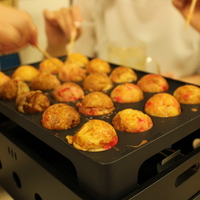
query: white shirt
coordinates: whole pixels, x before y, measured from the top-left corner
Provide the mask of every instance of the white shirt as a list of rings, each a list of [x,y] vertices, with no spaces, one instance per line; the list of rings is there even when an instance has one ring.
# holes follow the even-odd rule
[[[126,38],[136,38],[145,42],[147,47],[147,55],[156,58],[160,66],[162,73],[169,71],[173,72],[175,76],[180,77],[191,75],[200,70],[200,34],[190,26],[186,31],[185,28],[185,21],[179,12],[175,9],[170,0],[75,0],[75,4],[80,6],[82,16],[84,20],[82,25],[83,33],[80,39],[75,43],[75,50],[86,55],[91,57],[96,56],[107,60],[106,50],[108,41]]]

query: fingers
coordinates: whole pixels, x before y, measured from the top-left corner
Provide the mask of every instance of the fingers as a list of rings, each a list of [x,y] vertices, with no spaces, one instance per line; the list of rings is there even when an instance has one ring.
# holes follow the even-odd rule
[[[78,6],[74,6],[71,8],[71,12],[73,19],[73,23],[75,27],[76,28],[78,28],[76,29],[80,28],[82,20],[81,14]]]
[[[174,0],[172,1],[174,5],[174,6],[178,8],[179,9],[184,8],[186,4],[188,1],[186,0]]]
[[[44,16],[48,27],[54,28],[54,30],[59,29],[64,33],[67,38],[70,38],[72,31],[74,27],[78,29],[80,28],[82,20],[80,12],[78,7],[76,6],[74,6],[70,8],[62,8],[56,11],[50,12],[52,11],[46,10],[44,10]]]

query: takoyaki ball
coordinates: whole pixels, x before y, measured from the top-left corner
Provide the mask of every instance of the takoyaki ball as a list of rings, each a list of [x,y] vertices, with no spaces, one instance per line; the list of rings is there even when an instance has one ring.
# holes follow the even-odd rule
[[[153,127],[153,123],[151,118],[146,114],[145,115],[142,111],[131,109],[124,109],[116,114],[112,120],[112,124],[114,127],[116,129],[120,131],[133,133],[137,133],[146,131],[152,128]]]
[[[84,67],[88,64],[89,60],[86,56],[80,53],[73,53],[69,55],[68,56],[66,62],[72,63],[77,66],[80,67]]]
[[[49,73],[41,72],[30,82],[30,85],[31,89],[35,90],[39,90],[46,91],[55,89],[55,88],[61,84],[61,83],[55,75]]]
[[[10,79],[0,86],[0,99],[5,100],[15,100],[17,97],[18,96],[26,92],[29,92],[30,90],[29,85],[28,87],[27,83],[23,82],[24,81],[14,79]]]
[[[52,93],[53,98],[58,102],[71,102],[76,101],[80,99],[84,98],[84,92],[82,88],[77,84],[72,82],[65,82],[54,89]]]
[[[196,86],[192,85],[184,85],[179,87],[174,91],[173,96],[180,102],[178,103],[187,104],[200,104],[200,88]]]
[[[95,59],[90,60],[88,64],[86,66],[87,73],[92,73],[96,72],[105,73],[109,73],[111,72],[111,68],[110,64],[106,61],[102,59],[98,58],[93,58]]]
[[[76,126],[80,123],[81,120],[80,115],[76,110],[76,109],[71,106],[68,105],[63,103],[59,103],[49,106],[43,113],[41,122],[43,127],[50,130],[64,130],[72,128]]]
[[[149,74],[145,75],[139,80],[137,84],[142,90],[142,91],[152,93],[163,92],[167,90],[168,90],[169,86],[169,85],[166,79],[163,77],[159,75],[155,74]]]
[[[44,59],[41,63],[40,61],[39,68],[40,72],[44,72],[53,74],[57,74],[59,70],[64,64],[65,63],[61,60],[57,58],[50,58],[52,59],[46,58],[48,59]]]
[[[16,100],[16,108],[19,112],[24,113],[37,113],[42,112],[48,108],[51,104],[51,103],[48,97],[40,91],[39,90],[37,91],[33,91],[27,92],[18,96]]]
[[[169,117],[178,116],[181,112],[181,108],[180,104],[174,96],[170,94],[166,93],[158,93],[149,98],[146,103],[144,109],[146,113],[152,116],[161,117]]]
[[[134,70],[128,67],[123,66],[119,66],[119,67],[114,68],[110,75],[111,80],[115,83],[124,83],[133,82],[137,80],[137,75]]]
[[[68,141],[68,143],[73,145],[76,149],[84,151],[94,152],[98,152],[107,150],[112,148],[117,145],[118,141],[118,136],[113,126],[106,122],[102,120],[90,120],[82,126],[78,132],[73,136],[69,135],[65,137]]]
[[[7,81],[11,79],[10,77],[3,72],[0,71],[0,86],[6,82]]]
[[[30,65],[21,65],[23,66],[18,66],[20,67],[16,68],[12,75],[13,80],[14,79],[16,78],[22,81],[28,82],[30,81],[39,74],[39,70],[34,67]]]
[[[110,97],[102,92],[92,92],[86,95],[85,96],[81,102],[79,102],[76,104],[78,108],[79,112],[80,112],[83,114],[93,116],[104,115],[112,112],[115,108],[113,102]]]
[[[83,81],[83,89],[89,91],[106,91],[110,90],[113,86],[113,83],[109,77],[106,73],[102,73],[96,72],[97,73],[92,73],[87,76]]]
[[[119,103],[133,103],[138,102],[144,99],[143,91],[135,84],[131,83],[124,83],[115,87],[111,92],[110,96],[113,101]]]
[[[83,80],[86,76],[86,71],[85,69],[78,66],[72,63],[70,63],[66,62],[64,66],[59,70],[58,75],[59,80],[61,80],[63,82],[71,81],[74,82],[78,82]]]

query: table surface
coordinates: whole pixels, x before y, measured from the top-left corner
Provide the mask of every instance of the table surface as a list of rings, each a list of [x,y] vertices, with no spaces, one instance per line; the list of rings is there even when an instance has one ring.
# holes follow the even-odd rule
[[[13,200],[13,198],[9,196],[9,195],[0,185],[0,200]]]

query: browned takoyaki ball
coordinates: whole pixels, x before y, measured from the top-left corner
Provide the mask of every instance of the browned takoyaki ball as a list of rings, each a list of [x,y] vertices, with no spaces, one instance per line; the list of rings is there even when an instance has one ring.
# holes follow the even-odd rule
[[[90,60],[88,64],[86,66],[86,71],[89,73],[99,72],[102,73],[109,73],[111,72],[111,68],[110,64],[106,61],[102,59],[98,58],[93,58],[95,59]]]
[[[34,67],[30,65],[23,65],[18,67],[17,67],[13,73],[12,76],[13,79],[17,79],[16,78],[22,81],[30,81],[39,74],[39,70]]]
[[[160,117],[171,117],[179,115],[181,112],[181,108],[180,104],[174,96],[170,94],[166,93],[158,93],[149,98],[146,103],[144,108],[146,113],[153,116]]]
[[[143,91],[135,84],[131,83],[124,83],[117,86],[112,90],[110,95],[111,99],[115,102],[122,103],[133,103],[138,102],[144,99]]]
[[[61,84],[61,83],[55,75],[49,73],[41,72],[30,82],[30,85],[31,89],[36,90],[41,90],[43,91],[48,90],[52,90],[54,89]]]
[[[71,102],[76,101],[80,99],[84,98],[84,92],[82,88],[77,84],[72,82],[65,82],[57,87],[52,91],[52,95],[55,100],[59,102]]]
[[[25,82],[18,80],[14,79],[10,79],[0,86],[0,99],[5,100],[15,100],[17,97],[18,96],[26,92],[29,92],[30,91],[29,86]]]
[[[42,119],[41,122],[43,127],[47,129],[54,130],[63,130],[72,128],[76,126],[80,123],[81,119],[79,114],[76,110],[76,109],[71,106],[68,105],[63,103],[60,103],[52,105],[45,110],[42,115]]]
[[[84,124],[74,136],[69,135],[65,137],[68,141],[68,143],[72,144],[76,149],[84,151],[96,152],[103,151],[110,149],[115,146],[118,142],[118,136],[113,126],[106,122],[102,120],[97,120],[93,119],[95,120],[91,120]]]
[[[11,79],[10,77],[3,72],[0,71],[0,86],[7,81]]]
[[[92,73],[87,76],[83,81],[83,89],[89,91],[106,91],[110,90],[113,86],[113,83],[109,77],[106,73],[102,73],[96,72],[97,73]]]
[[[57,74],[59,70],[64,64],[65,63],[61,60],[57,58],[46,58],[48,59],[44,59],[41,63],[40,61],[39,68],[40,72],[44,72],[53,74]]]
[[[70,63],[72,63],[77,66],[80,67],[84,67],[88,64],[89,60],[86,56],[80,53],[73,53],[69,55],[68,56],[66,61]]]
[[[104,115],[112,112],[115,108],[113,102],[110,97],[102,92],[92,92],[86,95],[85,96],[82,101],[77,103],[78,108],[79,112],[80,112],[86,115],[96,116],[99,115]]]
[[[37,113],[42,112],[51,105],[51,103],[49,99],[45,94],[38,90],[39,91],[33,91],[27,92],[18,96],[16,100],[16,108],[19,112],[26,113]]]
[[[166,79],[163,77],[159,75],[155,74],[149,74],[145,75],[139,80],[137,84],[141,89],[142,91],[152,93],[163,92],[167,90],[168,90],[169,86],[169,85]]]
[[[123,66],[119,66],[114,69],[113,70],[110,75],[111,80],[116,83],[124,83],[133,82],[137,80],[137,75],[134,70],[128,67]]]
[[[120,131],[134,133],[143,132],[148,130],[152,128],[153,127],[153,123],[151,118],[146,114],[145,115],[142,111],[131,109],[124,109],[116,114],[112,120],[112,124],[114,127],[116,129]]]
[[[85,69],[80,67],[75,64],[68,62],[67,62],[62,66],[64,67],[61,67],[58,73],[58,78],[63,82],[71,81],[74,82],[78,82],[83,80],[86,76],[86,71]]]
[[[192,85],[184,85],[179,87],[174,91],[173,96],[180,102],[178,103],[187,104],[200,104],[200,88],[196,86]]]

